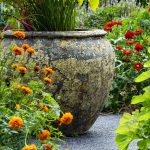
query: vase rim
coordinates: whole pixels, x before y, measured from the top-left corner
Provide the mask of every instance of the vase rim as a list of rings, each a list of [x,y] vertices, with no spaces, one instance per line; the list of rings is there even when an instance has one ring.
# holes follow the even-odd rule
[[[69,31],[25,31],[26,37],[27,38],[39,38],[37,37],[41,38],[39,37],[48,38],[79,38],[94,37],[101,37],[106,35],[107,33],[106,31],[98,29],[93,29],[95,30],[85,30]],[[8,30],[4,32],[4,37],[11,38],[16,38],[13,36],[13,32],[15,31],[9,30]]]

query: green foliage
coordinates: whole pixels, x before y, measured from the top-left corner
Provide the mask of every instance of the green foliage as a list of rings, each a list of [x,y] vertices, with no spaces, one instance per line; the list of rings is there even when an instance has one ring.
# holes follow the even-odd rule
[[[134,80],[136,76],[140,74],[141,70],[137,71],[133,68],[133,65],[137,62],[139,62],[143,65],[148,67],[149,63],[149,62],[145,63],[149,58],[150,56],[146,50],[150,45],[150,35],[149,37],[150,26],[144,25],[139,22],[141,22],[150,17],[150,13],[147,10],[147,8],[141,8],[138,14],[134,13],[129,17],[124,18],[122,22],[122,26],[115,26],[111,29],[113,30],[107,34],[107,38],[111,41],[115,51],[116,57],[115,70],[115,74],[112,86],[109,97],[105,104],[105,110],[110,110],[116,113],[122,111],[131,111],[135,107],[130,105],[130,101],[133,95],[136,95],[141,93],[143,88],[144,87],[149,84],[149,81],[144,82],[140,83],[135,83]],[[135,44],[126,44],[127,40],[124,36],[127,31],[131,31],[134,32],[139,29],[143,28],[144,32],[140,36],[136,36],[131,40],[135,40],[137,44],[138,43],[144,46],[144,50],[140,51],[137,55],[135,52],[136,52],[134,48]],[[129,50],[133,51],[131,55],[127,56],[123,54],[123,50]],[[121,46],[122,50],[120,50],[116,49],[116,46]],[[146,77],[149,72],[149,71],[143,74],[145,74]],[[116,20],[118,19],[117,17]]]
[[[60,31],[73,30],[75,29],[76,13],[76,5],[78,2],[80,6],[81,4],[82,6],[83,0],[38,0],[28,0],[16,1],[8,0],[6,2],[12,5],[18,9],[19,7],[20,15],[21,15],[25,24],[25,26],[29,26],[33,28],[35,29],[33,30],[44,31]],[[89,0],[91,7],[94,11],[98,7],[99,1],[100,0]]]
[[[133,114],[126,113],[125,112],[123,116],[120,120],[120,125],[116,131],[117,134],[116,141],[117,144],[120,149],[121,150],[127,150],[129,145],[131,142],[132,141],[136,139],[138,140],[137,145],[139,150],[148,150],[150,147],[150,86],[148,86],[143,89],[144,93],[140,95],[136,96],[133,97],[131,103],[134,104],[140,104],[142,108],[138,108],[140,109],[133,112],[131,113]],[[150,73],[145,76],[145,72],[144,72],[138,77],[137,77],[135,81],[137,82],[141,82],[145,80],[150,79]]]
[[[128,2],[121,2],[117,4],[104,7],[101,7],[97,9],[95,13],[91,12],[88,12],[88,14],[84,21],[84,23],[85,27],[90,28],[99,28],[99,29],[103,28],[106,22],[114,20],[116,18],[121,18],[126,17],[131,15],[131,13],[135,11],[136,14],[139,11],[140,7],[136,6],[136,4],[134,3],[132,4]]]
[[[16,150],[21,149],[26,145],[31,143],[33,138],[38,141],[37,149],[43,150],[43,144],[48,144],[52,145],[53,149],[56,150],[58,149],[58,142],[62,136],[62,134],[57,128],[52,125],[56,123],[60,116],[61,112],[59,105],[48,91],[49,85],[45,83],[43,79],[45,76],[49,77],[50,75],[41,73],[44,68],[42,68],[43,64],[38,61],[40,57],[37,49],[35,54],[28,53],[24,48],[22,55],[15,55],[13,49],[16,44],[13,42],[9,49],[4,48],[4,47],[0,49],[0,148],[12,150]],[[23,124],[21,128],[12,128],[10,125],[10,120],[15,116],[19,117],[23,120]],[[50,131],[51,135],[46,141],[43,141],[38,138],[38,134],[45,130]],[[28,72],[22,73],[19,69],[21,66],[26,68]],[[37,66],[37,62],[35,60],[35,56],[40,69],[37,73],[34,69],[34,67]],[[26,87],[30,89],[29,92],[25,92],[22,87]]]

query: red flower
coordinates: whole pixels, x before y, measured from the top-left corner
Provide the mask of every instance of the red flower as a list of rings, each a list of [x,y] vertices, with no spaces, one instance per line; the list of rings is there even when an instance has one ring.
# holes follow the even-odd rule
[[[144,48],[142,45],[138,44],[136,44],[134,48],[137,52],[138,51],[145,49]]]
[[[130,31],[129,31],[125,33],[125,38],[128,39],[132,39],[134,36],[135,35],[134,32]]]
[[[137,63],[133,65],[133,68],[137,70],[141,70],[143,67],[143,65],[139,62],[137,62]]]
[[[148,8],[148,12],[150,12],[150,8]]]
[[[122,22],[116,22],[116,24],[122,26]]]
[[[122,50],[122,46],[116,46],[117,51],[118,50]]]
[[[108,26],[104,27],[104,30],[107,31],[112,31],[112,28],[110,27],[106,27]]]
[[[144,31],[143,29],[139,29],[135,31],[135,35],[137,36],[141,35]]]
[[[111,27],[115,24],[112,22],[107,22],[105,26],[107,27]]]
[[[133,54],[132,53],[132,51],[130,50],[123,50],[123,54],[128,56],[129,55]]]

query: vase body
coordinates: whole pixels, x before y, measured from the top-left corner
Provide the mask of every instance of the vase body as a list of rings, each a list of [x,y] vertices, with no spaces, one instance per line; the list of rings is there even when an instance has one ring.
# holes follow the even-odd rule
[[[28,43],[32,47],[41,49],[41,50],[52,64],[55,64],[55,69],[60,70],[57,74],[57,81],[55,80],[52,82],[57,82],[58,88],[54,95],[55,97],[60,96],[61,98],[60,102],[61,109],[65,112],[71,112],[74,116],[73,123],[68,126],[62,126],[61,128],[65,135],[70,135],[83,134],[93,125],[103,107],[104,101],[108,95],[111,84],[113,78],[114,70],[114,52],[110,43],[104,36],[106,33],[101,30],[96,30],[92,31],[86,31],[52,32],[27,32],[25,40],[19,40],[12,36],[12,32],[6,32],[3,41],[6,48],[14,40],[19,46],[24,43]],[[58,78],[60,79],[59,84],[61,85],[58,85]]]

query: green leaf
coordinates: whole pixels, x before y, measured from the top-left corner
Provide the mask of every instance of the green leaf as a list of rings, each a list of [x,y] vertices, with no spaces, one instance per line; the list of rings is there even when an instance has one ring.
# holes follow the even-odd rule
[[[150,48],[149,46],[148,51],[150,54]]]
[[[146,112],[148,113],[143,113],[138,119],[138,121],[145,121],[150,119],[150,112]]]
[[[116,131],[117,134],[129,134],[127,133],[131,132],[129,127],[125,124],[126,125],[122,125],[117,128]]]
[[[122,118],[120,120],[120,124],[125,124],[123,123],[129,122],[129,121],[132,117],[132,115],[128,113],[124,113]]]
[[[148,93],[150,94],[150,86],[148,86],[143,89],[143,90]]]
[[[135,80],[135,82],[141,82],[150,78],[150,70],[149,70],[145,72],[144,72],[138,76]]]
[[[141,150],[148,150],[148,146],[150,146],[150,139],[145,139],[138,141],[138,143],[137,144],[140,149]]]
[[[130,143],[133,139],[134,138],[133,134],[128,134],[130,135],[117,135],[116,139],[116,143],[118,146],[120,150],[127,150],[128,147]]]
[[[99,4],[99,0],[88,0],[93,11],[95,11]]]
[[[132,99],[131,104],[136,104],[146,101],[148,99],[145,99],[143,95],[137,95],[139,96],[134,96]]]
[[[147,61],[144,65],[144,67],[150,67],[150,61]]]

